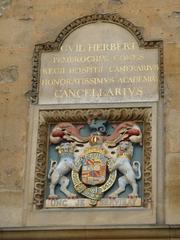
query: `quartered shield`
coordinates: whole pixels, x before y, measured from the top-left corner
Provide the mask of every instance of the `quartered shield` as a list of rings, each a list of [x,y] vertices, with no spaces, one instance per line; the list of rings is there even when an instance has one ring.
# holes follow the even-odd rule
[[[107,161],[107,157],[104,155],[99,151],[95,152],[92,151],[85,155],[84,156],[82,160],[82,167],[81,178],[83,183],[87,185],[91,185],[93,186],[101,184],[105,182],[106,180]]]

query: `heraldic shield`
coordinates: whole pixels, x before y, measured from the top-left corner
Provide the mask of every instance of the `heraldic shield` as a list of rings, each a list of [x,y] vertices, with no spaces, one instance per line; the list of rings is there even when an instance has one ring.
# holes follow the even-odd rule
[[[107,160],[106,156],[103,155],[102,151],[92,150],[95,148],[89,148],[88,150],[88,154],[84,155],[84,157],[82,157],[82,174],[81,172],[82,182],[85,184],[94,186],[100,184],[104,183],[106,179],[106,171],[107,165],[106,167]]]

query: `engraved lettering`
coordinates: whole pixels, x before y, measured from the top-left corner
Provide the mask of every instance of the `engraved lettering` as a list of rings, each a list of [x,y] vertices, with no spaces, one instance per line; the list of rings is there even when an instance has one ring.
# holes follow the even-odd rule
[[[42,53],[40,76],[40,84],[39,88],[40,96],[40,103],[45,103],[44,100],[41,101],[41,95],[45,99],[47,93],[48,98],[45,101],[48,102],[52,98],[52,102],[71,103],[76,99],[80,102],[86,103],[105,102],[112,101],[116,102],[124,101],[126,102],[131,101],[133,102],[145,99],[145,101],[154,101],[158,100],[159,73],[158,54],[158,49],[148,50],[141,48],[140,50],[136,41],[127,37],[112,38],[113,42],[111,38],[89,38],[90,42],[84,41],[84,38],[78,38],[78,43],[75,38],[73,41],[65,40],[60,48],[58,52],[49,52],[47,59],[44,55],[48,53]]]
[[[114,66],[110,66],[109,68],[109,72],[113,73],[118,72],[133,72],[131,71],[137,72],[146,71],[144,72],[149,71],[158,71],[159,67],[158,69],[158,65],[154,65],[156,64],[152,65],[137,65],[139,66],[134,65],[130,65]]]
[[[43,68],[42,70],[42,74],[47,75],[60,74],[64,74],[65,72],[65,68],[63,67],[61,68]]]
[[[91,51],[94,52],[108,51],[112,51],[129,50],[134,50],[135,48],[135,43],[133,42],[120,42],[116,43],[100,43],[88,44],[88,51],[91,52]]]
[[[76,63],[91,63],[95,62],[93,63],[100,62],[105,62],[109,61],[109,60],[108,56],[102,55],[93,55],[89,56],[76,56],[60,57],[54,57],[53,59],[53,63],[71,63],[69,64]]]

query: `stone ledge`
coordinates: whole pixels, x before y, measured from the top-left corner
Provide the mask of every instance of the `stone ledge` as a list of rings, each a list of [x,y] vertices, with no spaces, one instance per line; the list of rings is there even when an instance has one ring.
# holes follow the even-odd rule
[[[115,239],[169,239],[180,239],[180,226],[163,226],[159,227],[155,226],[149,227],[126,227],[118,229],[73,229],[39,228],[5,228],[0,230],[0,239],[3,240],[17,239],[19,240],[41,239],[45,240],[52,239],[50,240],[59,239],[69,239],[73,240],[78,239],[78,240],[85,239],[89,240],[92,239],[97,239],[101,240],[106,239],[106,240]]]

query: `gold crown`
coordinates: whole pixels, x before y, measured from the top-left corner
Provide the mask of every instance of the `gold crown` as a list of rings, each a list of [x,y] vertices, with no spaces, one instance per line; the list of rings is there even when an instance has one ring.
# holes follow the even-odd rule
[[[65,154],[70,153],[70,154],[74,153],[75,145],[71,143],[67,143],[69,142],[65,143],[61,143],[58,147],[57,145],[56,149],[57,150],[59,154]]]

